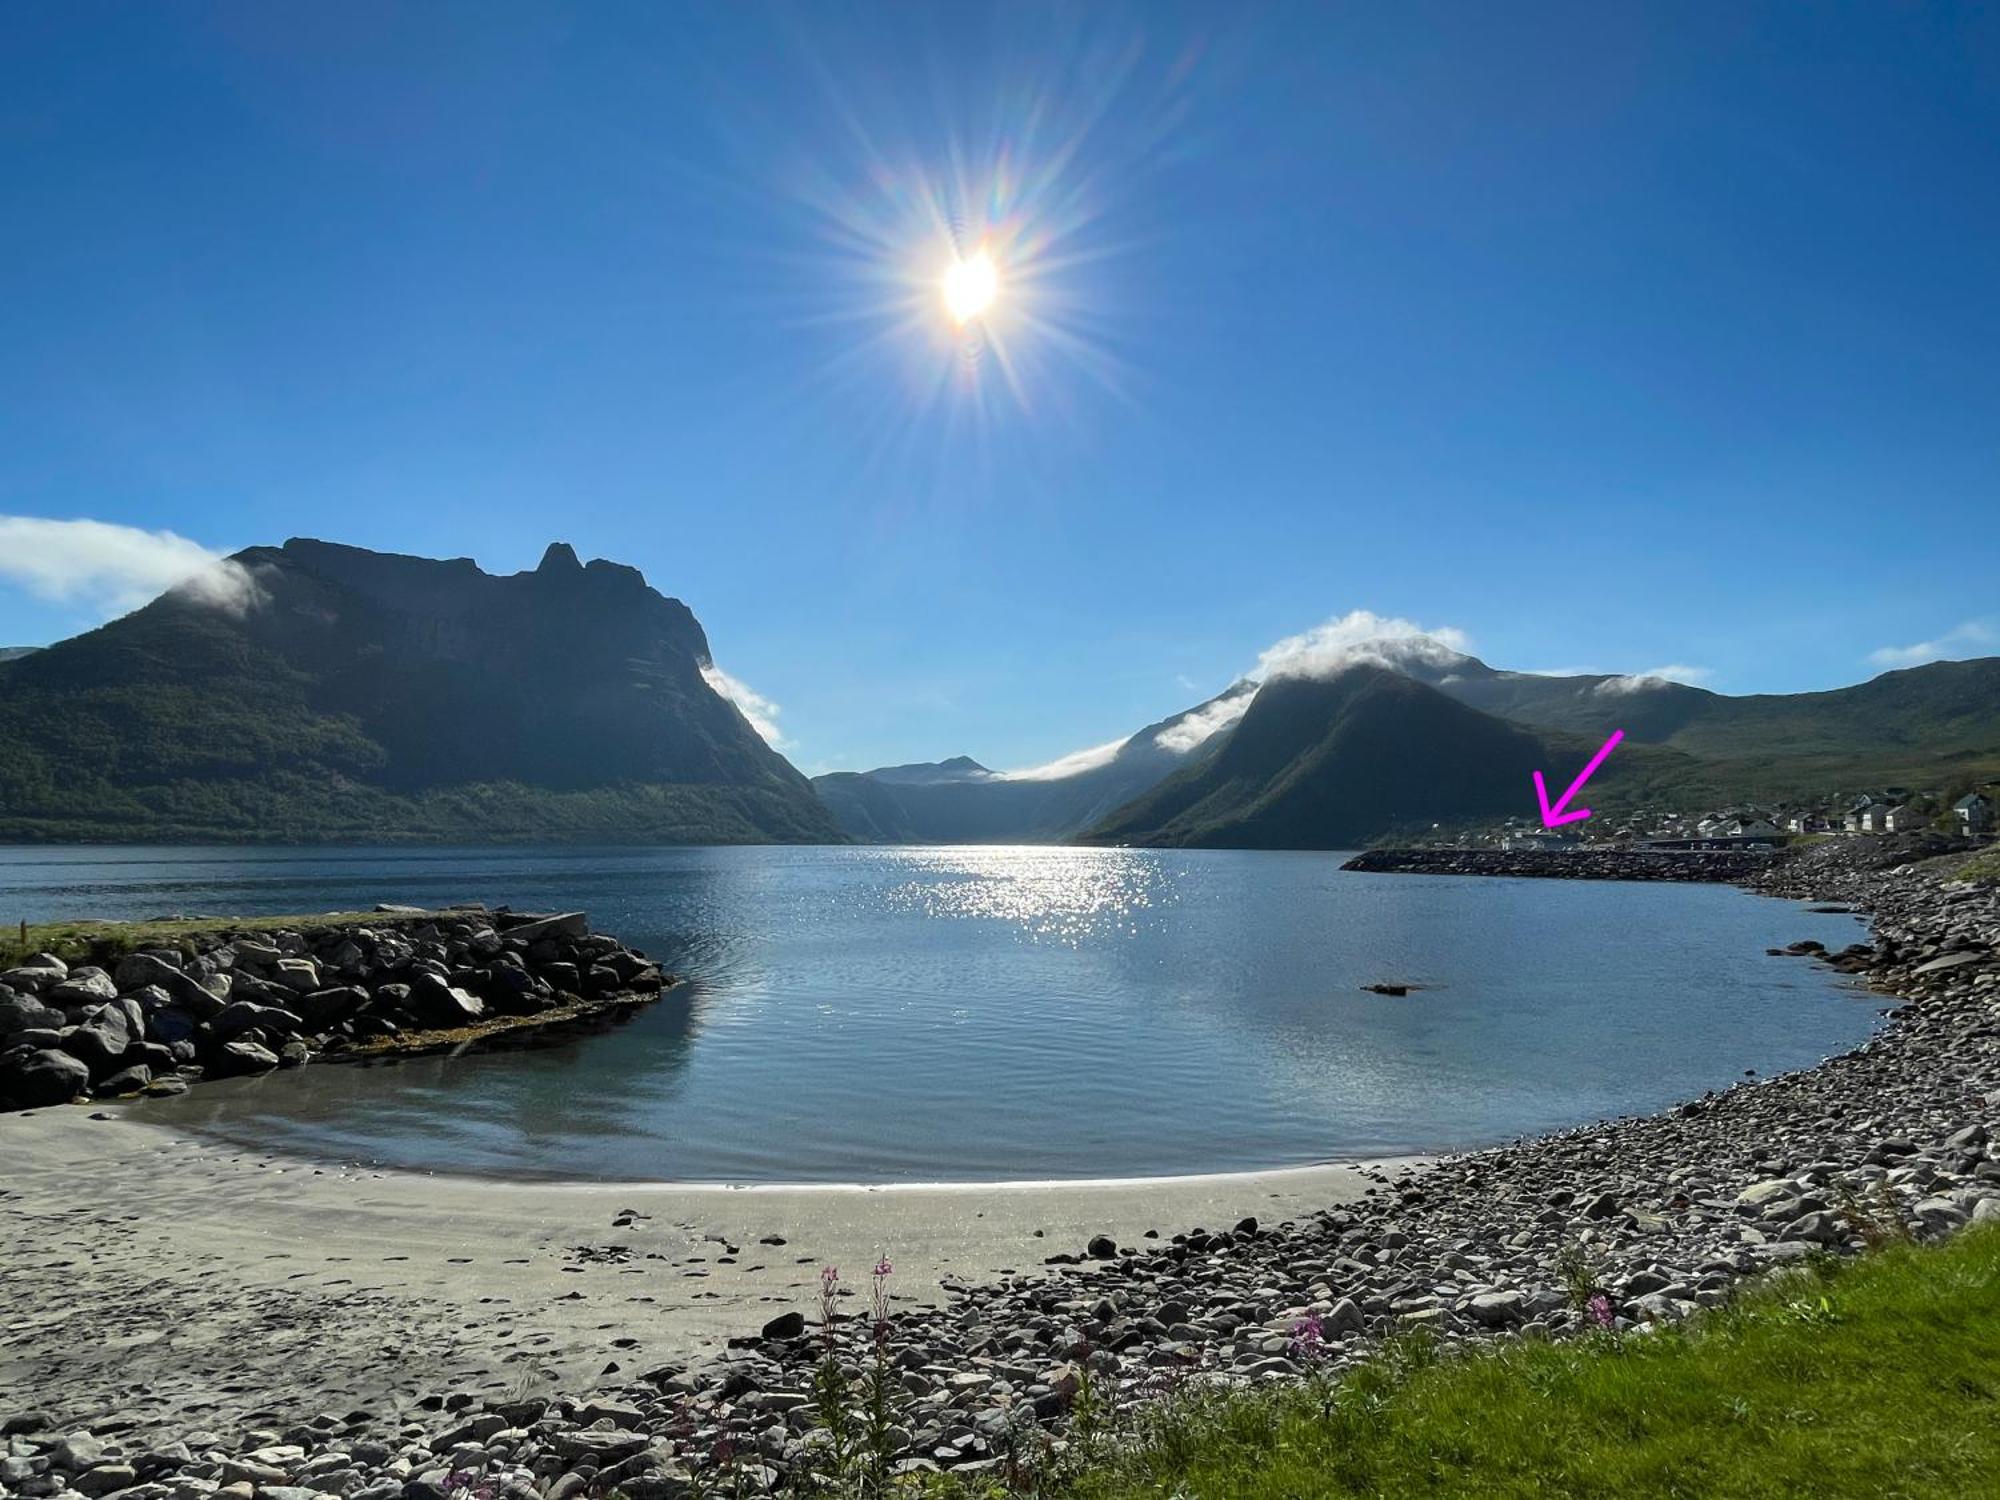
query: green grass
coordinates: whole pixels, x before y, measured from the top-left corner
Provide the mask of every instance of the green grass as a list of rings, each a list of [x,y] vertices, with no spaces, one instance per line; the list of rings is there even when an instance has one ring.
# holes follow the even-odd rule
[[[1105,1445],[1050,1492],[1090,1500],[1148,1497],[1467,1496],[1496,1497],[1955,1497],[2000,1494],[2000,1232],[1981,1228],[1937,1249],[1889,1248],[1852,1264],[1816,1266],[1703,1319],[1695,1329],[1552,1344],[1524,1341],[1438,1362],[1412,1346],[1390,1351],[1341,1383],[1182,1398],[1159,1409],[1114,1449]]]
[[[190,939],[207,933],[307,930],[350,925],[388,926],[430,918],[409,913],[358,913],[202,918],[149,921],[82,920],[8,925],[0,934],[0,969],[16,965],[28,956],[47,951],[69,962],[110,960],[142,948],[178,948],[184,951]]]
[[[1966,881],[1985,881],[2000,882],[2000,845],[1995,845],[1967,862],[1957,872],[1954,878]]]

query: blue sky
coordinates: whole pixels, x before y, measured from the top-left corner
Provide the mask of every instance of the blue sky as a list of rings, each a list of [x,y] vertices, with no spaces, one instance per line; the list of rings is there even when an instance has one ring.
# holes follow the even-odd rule
[[[721,666],[777,704],[789,752],[809,771],[969,752],[998,767],[1028,764],[1123,733],[1219,689],[1274,641],[1359,608],[1460,631],[1496,665],[1638,670],[1679,663],[1722,691],[1789,691],[1857,681],[1890,660],[2000,652],[1993,560],[2000,503],[2000,11],[1944,5],[1213,6],[73,5],[18,10],[0,55],[0,516],[103,521],[226,549],[298,535],[529,568],[552,537],[635,565],[704,620]],[[46,642],[129,603],[112,563],[0,554],[0,644]],[[954,330],[935,286],[957,238],[995,246],[1001,291],[985,323]]]

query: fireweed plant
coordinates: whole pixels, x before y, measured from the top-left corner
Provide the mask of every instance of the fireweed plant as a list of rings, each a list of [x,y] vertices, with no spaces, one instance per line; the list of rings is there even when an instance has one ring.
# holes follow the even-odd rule
[[[812,1393],[816,1422],[824,1437],[824,1478],[848,1486],[848,1493],[869,1496],[884,1494],[892,1488],[892,1465],[905,1437],[898,1425],[900,1393],[889,1348],[892,1325],[891,1261],[880,1256],[869,1273],[870,1308],[868,1365],[856,1380],[842,1360],[835,1300],[842,1294],[838,1268],[826,1265],[820,1275],[821,1358],[814,1377]]]

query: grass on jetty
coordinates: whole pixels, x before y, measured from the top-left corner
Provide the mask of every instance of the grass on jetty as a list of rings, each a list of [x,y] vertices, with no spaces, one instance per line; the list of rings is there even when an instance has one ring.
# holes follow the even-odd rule
[[[398,923],[433,919],[430,914],[340,912],[312,915],[243,916],[129,921],[98,919],[18,924],[0,930],[0,968],[10,967],[37,953],[50,952],[69,961],[114,958],[142,948],[179,948],[195,936],[211,933],[317,929],[357,925],[386,926]]]
[[[1853,1262],[1812,1265],[1683,1330],[1594,1336],[1561,1344],[1522,1341],[1440,1361],[1419,1344],[1401,1344],[1347,1377],[1234,1394],[1183,1395],[1087,1447],[1087,1457],[1041,1492],[1090,1500],[1184,1497],[1422,1496],[1539,1497],[1953,1497],[1996,1493],[2000,1471],[2000,1229],[1975,1228],[1940,1248],[1890,1247]]]

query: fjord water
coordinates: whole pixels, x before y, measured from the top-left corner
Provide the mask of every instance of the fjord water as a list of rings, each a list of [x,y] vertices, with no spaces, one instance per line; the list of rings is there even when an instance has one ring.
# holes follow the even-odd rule
[[[0,918],[294,913],[473,900],[539,909],[588,909],[595,926],[641,947],[690,980],[621,1026],[537,1048],[362,1068],[323,1065],[130,1106],[137,1116],[293,1154],[429,1170],[715,1182],[965,1181],[1160,1175],[1270,1167],[1464,1146],[1666,1105],[1744,1077],[1806,1065],[1865,1038],[1878,1020],[1875,998],[1817,967],[1764,950],[1806,936],[1837,947],[1857,937],[1857,923],[1723,887],[1345,874],[1338,854],[1011,848],[764,848],[671,849],[0,849]],[[1424,985],[1401,999],[1364,992],[1376,980]]]

